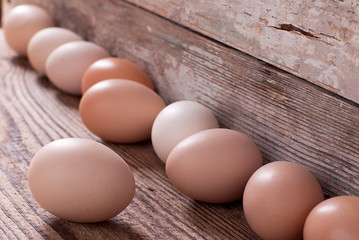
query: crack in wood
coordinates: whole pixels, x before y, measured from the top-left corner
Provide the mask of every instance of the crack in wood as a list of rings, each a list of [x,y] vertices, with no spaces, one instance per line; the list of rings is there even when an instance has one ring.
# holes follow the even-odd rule
[[[285,24],[280,24],[277,26],[267,26],[278,30],[292,32],[294,32],[298,33],[308,38],[315,40],[317,40],[331,46],[333,46],[334,45],[324,40],[320,37],[315,35],[312,33],[308,31],[306,31],[292,24],[283,23]],[[329,37],[329,35],[325,35],[325,36]],[[331,37],[335,39],[337,38],[333,37]],[[323,35],[325,34],[321,34]]]
[[[244,14],[252,17],[252,14],[251,14],[247,12],[243,12]]]
[[[333,39],[337,41],[342,41],[340,39],[334,36],[327,34],[323,33],[319,33],[319,35],[325,36],[325,37]]]
[[[279,24],[279,26],[271,26],[271,27],[279,30],[290,31],[288,32],[294,31],[299,33],[305,36],[320,39],[319,37],[309,32],[302,29],[291,24]]]

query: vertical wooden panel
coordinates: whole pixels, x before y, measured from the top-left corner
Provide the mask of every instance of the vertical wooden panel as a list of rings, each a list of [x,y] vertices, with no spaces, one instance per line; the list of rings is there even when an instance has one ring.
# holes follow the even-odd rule
[[[297,1],[273,0],[253,0],[189,1],[183,0],[179,1],[163,0],[156,1],[146,0],[127,0],[171,20],[238,49],[321,86],[354,101],[359,102],[359,2],[350,0],[332,1],[314,0]]]

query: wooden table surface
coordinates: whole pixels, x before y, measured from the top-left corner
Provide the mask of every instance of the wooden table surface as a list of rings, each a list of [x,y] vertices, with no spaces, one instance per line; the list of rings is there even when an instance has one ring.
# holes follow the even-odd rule
[[[26,58],[19,57],[7,47],[1,32],[0,39],[0,193],[0,239],[104,239],[257,239],[256,235],[250,230],[245,221],[240,201],[228,204],[216,205],[202,203],[194,201],[178,193],[167,180],[164,170],[164,165],[155,155],[150,142],[129,145],[107,144],[127,161],[134,173],[136,181],[136,192],[133,202],[118,216],[103,223],[91,224],[81,224],[68,222],[51,215],[41,208],[34,200],[29,190],[26,175],[30,161],[35,153],[44,145],[56,139],[71,137],[80,137],[100,140],[89,132],[82,123],[78,112],[79,98],[59,92],[46,78],[41,76],[31,68]]]

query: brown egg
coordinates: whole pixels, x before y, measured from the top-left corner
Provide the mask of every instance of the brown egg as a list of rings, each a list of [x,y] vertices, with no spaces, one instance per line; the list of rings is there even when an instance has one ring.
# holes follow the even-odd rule
[[[77,95],[81,95],[81,84],[82,78],[84,73],[91,64],[96,61],[102,58],[109,57],[109,53],[105,49],[98,45],[94,43],[86,41],[73,41],[64,44],[56,48],[48,57],[45,65],[46,73],[49,79],[56,87],[65,92],[71,94]]]
[[[47,12],[43,9],[37,6],[24,4],[25,5],[19,5],[13,8],[5,15],[3,25],[4,35],[8,45],[20,55],[27,55],[27,50],[28,44],[31,38],[34,34],[40,30],[48,27],[52,27],[54,24],[51,18]]]
[[[260,167],[263,163],[260,151],[254,142],[242,133],[233,130],[216,128],[218,129],[209,129],[198,132],[186,138],[177,144],[169,154],[166,164],[166,172],[169,179],[176,189],[188,196],[196,200],[211,203],[222,203],[234,201],[242,198],[244,188],[248,180],[254,171]]]
[[[338,196],[326,200],[317,205],[310,213],[305,222],[304,231],[304,240],[341,240],[359,240],[359,197],[355,196]]]
[[[154,120],[157,115],[166,105],[159,95],[149,88],[136,82],[129,80],[110,79],[95,84],[85,92],[80,102],[79,110],[82,121],[89,130],[98,136],[107,141],[123,143],[131,143],[146,140],[150,138],[151,128],[153,124]]]
[[[89,88],[96,83],[103,80],[112,79],[121,79],[132,80],[142,84],[152,89],[154,88],[152,82],[146,73],[140,68],[135,64],[125,59],[116,58],[114,57],[107,58],[101,59],[95,62],[88,68],[84,74],[82,81],[82,94]]]
[[[302,239],[303,235],[303,229],[305,220],[311,210],[320,202],[324,199],[323,193],[319,183],[311,173],[301,165],[295,163],[283,161],[277,161],[265,165],[257,170],[250,178],[245,189],[243,197],[243,206],[246,219],[251,228],[261,237],[266,240],[291,240]]]
[[[68,42],[74,41],[78,41],[82,40],[82,37],[75,33],[67,29],[56,27],[46,28],[41,30],[34,34],[29,43],[27,50],[27,54],[30,62],[34,69],[41,73],[45,73],[45,64],[47,59],[51,52],[61,45]]]
[[[41,206],[49,212],[60,218],[76,222],[97,222],[106,220],[115,216],[126,208],[133,198],[135,193],[135,179],[130,169],[126,163],[119,155],[109,148],[104,145],[92,140],[77,138],[67,138],[54,141],[46,145],[37,152],[30,163],[28,173],[28,181],[30,189],[34,197]]]

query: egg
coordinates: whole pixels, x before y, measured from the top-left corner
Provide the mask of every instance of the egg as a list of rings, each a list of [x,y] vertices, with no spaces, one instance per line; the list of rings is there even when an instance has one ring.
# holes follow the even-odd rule
[[[326,200],[318,204],[310,213],[305,221],[304,230],[304,240],[316,240],[320,239],[331,240],[359,240],[359,196],[338,196]]]
[[[86,71],[83,76],[82,83],[82,94],[90,87],[96,83],[103,80],[112,79],[121,79],[132,80],[142,84],[152,89],[154,89],[153,83],[145,72],[139,67],[134,63],[128,60],[114,57],[101,59],[93,63]]]
[[[166,106],[161,97],[148,87],[133,81],[129,80],[109,79],[95,84],[85,92],[81,99],[79,109],[81,118],[84,124],[90,131],[106,141],[122,143],[130,143],[137,142],[149,139],[153,122],[158,113]]]
[[[64,44],[58,47],[49,55],[45,64],[45,70],[47,75],[49,79],[56,87],[65,92],[70,94],[77,95],[81,95],[81,84],[82,78],[84,73],[91,64],[96,61],[102,58],[109,57],[109,53],[105,49],[98,45],[94,43],[86,41],[72,41]]]
[[[10,48],[11,48],[19,54],[25,56],[27,52],[28,43],[33,35],[40,30],[54,25],[53,21],[49,14],[43,9],[37,6],[33,5],[23,4],[24,5],[19,5],[11,9],[5,16],[3,20],[3,29],[5,38]]]
[[[211,203],[222,203],[234,201],[242,198],[244,188],[248,180],[254,171],[258,169],[263,163],[260,151],[256,144],[244,134],[234,130],[217,128],[218,129],[209,129],[198,132],[186,138],[176,145],[170,153],[165,167],[168,178],[175,188],[187,196],[196,200]]]
[[[67,138],[54,141],[42,147],[31,160],[28,171],[28,179],[29,187],[36,201],[46,210],[52,214],[60,218],[75,222],[97,222],[106,220],[115,216],[121,212],[129,205],[133,198],[135,193],[135,180],[132,171],[122,157],[106,146],[93,140],[80,138]]]
[[[261,237],[265,240],[290,240],[302,239],[303,235],[303,229],[305,220],[311,210],[324,199],[323,193],[320,185],[316,179],[307,169],[300,165],[295,163],[284,161],[275,161],[267,164],[258,169],[251,177],[246,186],[243,196],[243,207],[246,219],[250,227]]]
[[[151,133],[152,144],[156,154],[165,163],[171,150],[182,140],[195,133],[206,129],[217,128],[220,126],[213,112],[208,108],[197,102],[184,100],[175,102],[169,105],[162,110],[155,119]]]
[[[45,74],[45,64],[47,59],[51,52],[61,45],[68,42],[74,41],[78,41],[82,40],[82,37],[75,33],[67,29],[62,28],[58,27],[50,27],[41,30],[34,34],[30,41],[28,45],[27,51],[27,55],[30,62],[34,69],[41,73]]]

